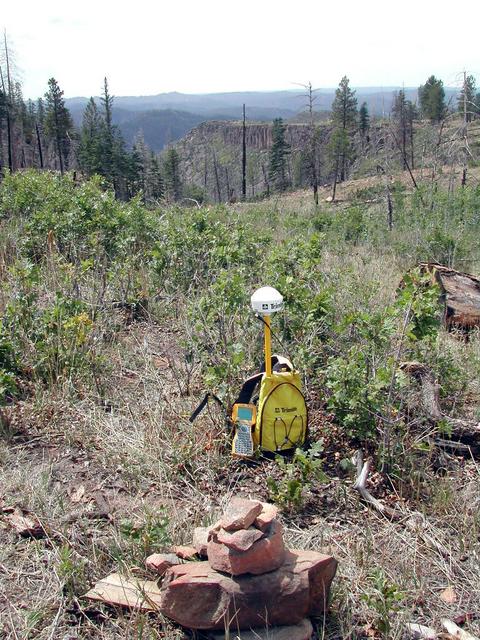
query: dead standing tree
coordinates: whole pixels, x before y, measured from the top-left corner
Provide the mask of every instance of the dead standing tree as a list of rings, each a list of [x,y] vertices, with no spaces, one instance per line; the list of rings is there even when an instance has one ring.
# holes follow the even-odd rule
[[[307,99],[306,109],[307,107],[309,118],[309,129],[308,152],[308,166],[315,205],[318,206],[318,193],[319,171],[318,144],[318,137],[314,119],[314,104],[317,99],[316,93],[319,89],[313,89],[311,82],[298,85],[305,89],[306,93],[301,95]]]

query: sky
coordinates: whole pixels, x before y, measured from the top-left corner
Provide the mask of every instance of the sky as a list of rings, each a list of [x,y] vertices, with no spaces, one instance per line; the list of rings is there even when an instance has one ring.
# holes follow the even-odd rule
[[[442,79],[447,86],[459,86],[463,69],[480,79],[480,48],[478,44],[480,0],[464,0],[457,5],[443,0],[288,0],[129,0],[81,0],[23,0],[0,7],[0,28],[7,31],[26,98],[35,98],[45,93],[48,78],[55,77],[68,97],[98,95],[106,75],[113,95],[150,95],[173,91],[192,93],[256,90],[295,89],[295,83],[311,82],[315,88],[335,87],[343,75],[348,75],[351,86],[418,86],[433,74]]]

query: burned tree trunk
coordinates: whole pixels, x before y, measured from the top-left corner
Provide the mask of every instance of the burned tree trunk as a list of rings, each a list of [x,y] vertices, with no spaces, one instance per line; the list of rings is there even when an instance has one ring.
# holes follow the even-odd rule
[[[423,273],[429,273],[434,281],[439,285],[441,293],[441,300],[444,306],[444,325],[450,331],[456,330],[468,337],[468,333],[475,328],[480,326],[480,279],[473,275],[461,272],[437,263],[421,263],[420,268]]]

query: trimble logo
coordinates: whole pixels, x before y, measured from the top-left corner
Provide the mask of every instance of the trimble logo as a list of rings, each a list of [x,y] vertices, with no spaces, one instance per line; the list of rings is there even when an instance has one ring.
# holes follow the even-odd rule
[[[282,414],[295,412],[297,411],[297,407],[290,408],[284,407],[275,407],[275,413],[282,413]]]

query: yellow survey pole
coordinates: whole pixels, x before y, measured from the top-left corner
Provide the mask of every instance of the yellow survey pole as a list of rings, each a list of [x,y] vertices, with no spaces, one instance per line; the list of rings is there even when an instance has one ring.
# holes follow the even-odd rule
[[[263,316],[264,328],[264,341],[265,363],[265,377],[272,377],[271,352],[271,314],[283,309],[283,296],[276,289],[266,286],[258,289],[251,295],[251,304],[252,308],[256,313],[259,318]]]
[[[266,377],[270,377],[272,373],[271,360],[271,329],[270,325],[271,319],[270,315],[264,315],[263,318],[265,323],[264,328],[264,340],[265,362],[265,371]]]

